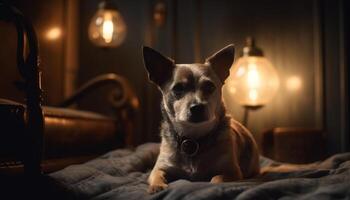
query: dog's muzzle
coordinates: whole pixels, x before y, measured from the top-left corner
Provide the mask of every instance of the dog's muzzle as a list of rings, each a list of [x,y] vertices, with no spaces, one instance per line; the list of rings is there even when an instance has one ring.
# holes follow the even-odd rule
[[[189,111],[190,111],[190,115],[189,120],[190,122],[197,123],[202,122],[208,120],[207,111],[206,105],[204,104],[193,104],[195,105],[191,105]]]
[[[198,153],[199,147],[199,143],[196,141],[192,139],[186,139],[182,141],[180,145],[181,152],[187,155],[188,156],[194,156]]]

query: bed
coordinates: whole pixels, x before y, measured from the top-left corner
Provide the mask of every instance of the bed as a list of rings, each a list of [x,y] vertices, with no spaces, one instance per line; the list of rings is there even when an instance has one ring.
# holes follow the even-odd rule
[[[282,173],[267,173],[258,178],[254,179],[218,184],[213,184],[205,182],[190,182],[186,180],[178,180],[169,184],[169,188],[161,192],[151,195],[147,194],[147,178],[159,151],[159,144],[155,143],[146,143],[134,149],[120,149],[109,152],[95,159],[83,164],[69,166],[62,170],[50,174],[49,176],[61,184],[74,198],[81,199],[125,199],[129,200],[136,199],[237,199],[346,199],[350,199],[350,153],[337,154],[321,162],[314,163],[314,168]],[[261,156],[260,163],[261,167],[270,166],[279,166],[283,164]]]

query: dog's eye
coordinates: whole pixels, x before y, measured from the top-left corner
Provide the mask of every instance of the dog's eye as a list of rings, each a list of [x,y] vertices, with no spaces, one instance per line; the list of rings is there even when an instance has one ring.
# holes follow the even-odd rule
[[[216,88],[215,84],[213,82],[209,81],[206,81],[202,84],[201,89],[205,94],[210,94],[214,92]]]
[[[180,96],[185,90],[186,89],[184,84],[180,83],[176,84],[175,84],[172,89],[172,90],[176,96]]]

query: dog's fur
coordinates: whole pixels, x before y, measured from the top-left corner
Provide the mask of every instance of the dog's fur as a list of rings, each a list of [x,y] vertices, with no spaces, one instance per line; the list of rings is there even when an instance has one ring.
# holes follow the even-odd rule
[[[170,181],[183,178],[193,181],[208,181],[216,183],[239,180],[259,175],[259,156],[256,143],[248,130],[236,121],[227,116],[222,100],[222,86],[229,73],[234,57],[234,45],[229,45],[208,58],[204,64],[175,64],[173,60],[162,55],[156,51],[148,47],[143,48],[144,63],[149,75],[149,79],[158,86],[162,94],[162,101],[161,105],[163,118],[161,126],[161,139],[160,153],[153,169],[149,177],[149,192],[153,193],[164,189]],[[184,141],[180,138],[189,138],[194,141],[198,141],[199,147],[194,155],[188,155],[179,148],[179,142]]]

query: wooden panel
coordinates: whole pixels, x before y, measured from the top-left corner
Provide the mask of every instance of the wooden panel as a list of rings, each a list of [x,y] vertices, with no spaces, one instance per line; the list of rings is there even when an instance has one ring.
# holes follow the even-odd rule
[[[350,1],[346,1],[344,0],[342,1],[343,5],[343,9],[342,11],[343,15],[344,35],[343,34],[344,40],[344,58],[345,56],[344,64],[346,80],[345,93],[346,97],[345,98],[345,102],[347,102],[349,102],[350,98],[350,78],[349,80],[350,74],[350,11]],[[350,116],[350,108],[348,104],[349,103],[346,103],[345,113],[346,131],[345,141],[347,141],[347,145],[346,151],[350,151],[350,130],[349,126]]]
[[[328,141],[327,139],[329,150],[333,153],[348,150],[350,145],[349,142],[349,125],[348,92],[348,78],[347,74],[348,66],[346,61],[349,57],[345,48],[345,41],[346,41],[344,20],[348,19],[344,15],[344,10],[342,10],[344,2],[342,0],[328,1],[321,1],[322,8],[323,27],[322,25],[323,39],[323,57],[324,71],[325,109],[326,114],[325,117],[325,125],[328,135]]]

